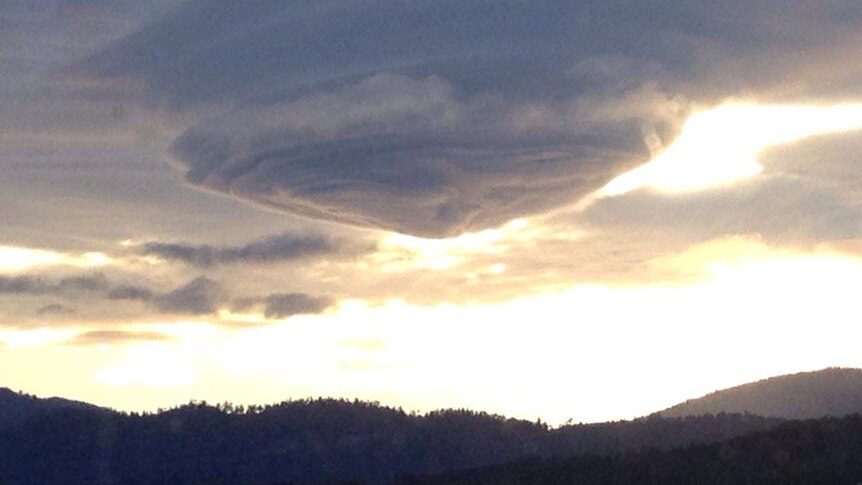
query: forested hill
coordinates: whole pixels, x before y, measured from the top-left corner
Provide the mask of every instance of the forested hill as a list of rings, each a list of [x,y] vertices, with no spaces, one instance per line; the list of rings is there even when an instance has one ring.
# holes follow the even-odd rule
[[[722,413],[748,413],[792,419],[803,419],[830,416],[838,417],[855,413],[862,413],[862,369],[829,368],[824,370],[775,377],[712,393],[698,399],[690,400],[660,412],[663,417],[691,416]]]
[[[0,433],[0,484],[187,484],[324,483],[328,481],[360,480],[369,483],[388,483],[396,477],[411,474],[424,475],[503,463],[528,456],[551,457],[588,453],[608,453],[654,447],[668,448],[696,443],[709,443],[776,426],[781,420],[738,415],[677,419],[652,418],[633,421],[549,429],[546,425],[468,411],[441,411],[419,416],[371,403],[325,399],[294,401],[266,407],[238,408],[228,405],[213,407],[198,402],[153,415],[128,415],[95,408],[68,406],[36,412]]]
[[[94,411],[102,409],[90,404],[59,398],[41,399],[31,395],[15,392],[6,388],[0,388],[0,432],[8,427],[25,422],[31,418],[40,415],[45,412],[67,408],[88,409]]]
[[[403,476],[429,476],[458,483],[494,483],[499,473],[557,473],[588,484],[594,475],[576,475],[585,469],[619,475],[619,467],[636,470],[655,462],[656,484],[670,478],[673,469],[696,473],[732,465],[744,470],[749,456],[779,461],[783,468],[752,469],[752,473],[791,473],[781,457],[798,456],[805,462],[809,446],[821,446],[833,455],[810,457],[819,468],[830,462],[840,467],[862,439],[855,431],[859,418],[798,423],[743,413],[735,414],[722,411],[745,411],[792,418],[827,414],[842,415],[862,409],[862,370],[828,369],[823,371],[778,377],[719,392],[674,407],[659,414],[632,421],[551,428],[544,424],[463,410],[447,410],[420,415],[365,402],[327,399],[290,401],[275,405],[243,407],[194,403],[155,414],[125,414],[79,402],[53,398],[44,400],[0,388],[0,484],[237,484],[312,484],[355,480],[361,483],[389,483]],[[469,469],[489,474],[479,481],[457,481],[470,476]],[[760,434],[780,425],[778,435]],[[847,440],[844,452],[835,442]],[[554,483],[528,480],[513,483]],[[678,467],[675,463],[701,463]]]
[[[401,477],[395,485],[633,485],[696,484],[700,485],[759,484],[809,485],[814,484],[862,484],[862,416],[852,415],[847,417],[804,421],[790,421],[772,429],[709,445],[701,445],[671,450],[651,450],[604,456],[577,456],[561,459],[527,458],[502,465],[425,477]]]

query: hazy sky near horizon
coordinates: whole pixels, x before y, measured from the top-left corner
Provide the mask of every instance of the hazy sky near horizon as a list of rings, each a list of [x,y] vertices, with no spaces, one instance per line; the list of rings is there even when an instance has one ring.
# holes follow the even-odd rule
[[[264,402],[312,396],[355,397],[416,409],[464,407],[553,422],[618,419],[642,415],[713,390],[782,373],[862,364],[853,343],[862,337],[853,290],[862,277],[862,5],[852,0],[751,2],[511,0],[10,0],[0,10],[0,386],[130,409],[150,409],[195,399]]]

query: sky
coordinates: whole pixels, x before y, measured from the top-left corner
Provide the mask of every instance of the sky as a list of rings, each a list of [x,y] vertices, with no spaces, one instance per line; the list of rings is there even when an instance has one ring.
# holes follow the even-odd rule
[[[11,0],[0,3],[0,386],[44,396],[57,395],[126,410],[152,410],[198,400],[256,404],[316,396],[358,398],[419,411],[466,408],[557,424],[634,418],[719,389],[771,376],[835,366],[862,367],[860,319],[853,289],[862,276],[862,5],[853,0],[782,1],[468,0]]]

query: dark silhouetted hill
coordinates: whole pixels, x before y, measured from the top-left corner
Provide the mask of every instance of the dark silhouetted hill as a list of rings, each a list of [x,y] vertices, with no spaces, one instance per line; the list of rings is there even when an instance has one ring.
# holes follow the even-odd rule
[[[838,417],[862,412],[862,369],[829,368],[824,370],[775,377],[712,393],[698,399],[690,400],[660,412],[663,417],[693,416],[722,413],[746,413],[790,419],[804,419],[831,416]]]
[[[46,412],[67,408],[89,409],[94,411],[100,409],[96,406],[81,402],[58,398],[39,399],[34,396],[15,392],[6,388],[0,388],[0,432],[10,426],[23,423],[34,417]]]
[[[636,421],[572,426],[550,430],[546,425],[477,412],[448,410],[416,415],[366,402],[323,399],[285,402],[278,405],[246,408],[223,405],[216,407],[195,403],[157,414],[131,415],[78,406],[63,407],[34,415],[0,433],[0,483],[5,485],[28,484],[219,484],[326,483],[355,480],[359,483],[389,483],[398,476],[431,474],[503,463],[528,456],[561,457],[584,453],[611,454],[627,450],[684,446],[694,443],[709,443],[776,426],[783,421],[743,415],[724,415],[681,419],[649,418]]]
[[[610,455],[584,455],[560,459],[532,457],[502,465],[425,477],[408,477],[397,480],[396,485],[583,485],[691,484],[706,485],[749,484],[856,484],[862,482],[862,416],[852,415],[842,418],[825,418],[817,420],[787,422],[772,429],[709,445],[698,445],[672,450],[651,450]]]

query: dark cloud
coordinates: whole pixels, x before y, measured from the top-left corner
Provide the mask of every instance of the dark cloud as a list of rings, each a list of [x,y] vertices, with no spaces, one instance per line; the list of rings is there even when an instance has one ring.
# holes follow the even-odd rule
[[[153,297],[151,301],[156,308],[165,313],[188,314],[196,315],[211,314],[216,311],[221,300],[222,290],[216,282],[204,277],[199,277],[185,285],[172,291]]]
[[[610,174],[631,166],[645,157],[637,124],[612,127],[592,135],[567,131],[568,112],[577,109],[572,106],[556,107],[544,102],[512,102],[499,97],[461,102],[448,82],[438,78],[415,79],[383,73],[330,93],[260,108],[245,109],[224,120],[204,122],[184,134],[171,147],[189,182],[271,208],[312,217],[433,237],[450,235],[471,229],[498,225],[516,216],[562,205],[607,180]]]
[[[56,286],[45,282],[43,280],[27,276],[18,276],[14,277],[0,276],[0,294],[16,294],[39,293],[47,292],[48,288],[52,288]]]
[[[270,295],[265,298],[265,309],[264,313],[267,318],[285,318],[293,315],[302,314],[314,314],[321,313],[336,303],[330,297],[318,297],[294,293],[289,294],[274,294]]]
[[[108,279],[102,274],[91,274],[93,275],[74,276],[52,279],[41,276],[0,276],[0,294],[14,295],[35,294],[65,294],[85,292],[98,292],[105,291],[109,285]]]
[[[258,263],[270,263],[326,256],[333,257],[353,255],[372,250],[371,245],[361,246],[321,236],[308,236],[286,234],[278,236],[263,238],[242,246],[228,247],[152,242],[144,244],[139,248],[142,253],[169,260],[175,260],[202,267],[239,262]]]
[[[36,310],[36,314],[40,316],[57,315],[67,315],[75,313],[74,309],[64,305],[54,303],[52,304],[48,304],[41,307]]]
[[[367,6],[344,1],[329,4],[256,2],[241,9],[222,1],[191,2],[172,16],[129,37],[86,62],[88,71],[104,77],[132,77],[143,81],[151,100],[167,98],[172,106],[193,106],[241,99],[238,108],[200,123],[174,142],[173,153],[191,183],[269,207],[314,217],[438,237],[494,224],[568,202],[645,157],[640,124],[669,125],[675,117],[661,92],[650,92],[634,102],[613,101],[629,111],[607,119],[603,103],[587,102],[608,94],[589,90],[608,81],[571,80],[571,70],[582,55],[571,48],[591,36],[581,34],[585,12],[558,1],[526,6],[520,2],[371,2]],[[193,44],[199,52],[179,63],[179,55]]]
[[[217,282],[204,276],[197,277],[173,289],[161,290],[139,285],[115,282],[102,274],[89,275],[78,275],[56,278],[41,275],[29,276],[0,276],[0,296],[20,297],[43,295],[50,295],[66,302],[74,302],[79,309],[104,305],[100,300],[107,300],[115,304],[123,302],[135,302],[163,314],[200,316],[215,314],[221,307],[229,307],[236,311],[261,311],[268,318],[285,318],[293,315],[321,313],[335,304],[335,300],[326,296],[316,296],[300,293],[273,293],[265,296],[248,298],[232,298],[231,294]],[[69,315],[77,312],[67,304],[52,303],[40,306],[36,312],[37,316]],[[80,316],[87,316],[85,311]]]
[[[0,131],[4,135],[4,148],[15,139],[42,138],[42,143],[51,145],[64,135],[70,135],[67,146],[79,143],[95,131],[117,134],[116,126],[123,116],[116,116],[113,108],[120,108],[116,97],[128,93],[128,88],[120,89],[126,82],[112,79],[70,78],[61,75],[64,65],[86,56],[112,40],[122,37],[176,5],[179,0],[156,0],[150,3],[125,0],[47,0],[39,3],[29,0],[8,0],[0,3],[0,42],[5,48],[0,51],[0,96],[4,101],[0,107]]]
[[[133,301],[142,302],[163,313],[199,315],[214,313],[222,302],[226,302],[228,298],[216,282],[205,277],[199,277],[171,291],[161,292],[141,286],[115,283],[102,274],[80,275],[55,278],[40,275],[32,276],[0,276],[0,296],[50,295],[76,301],[87,301],[92,304],[91,300],[105,299],[115,301]],[[70,313],[65,305],[51,304],[42,307],[36,312],[40,315]]]
[[[113,300],[151,301],[155,296],[154,292],[144,287],[129,285],[112,287],[107,294],[107,299]]]
[[[60,279],[56,287],[61,291],[90,291],[88,292],[105,291],[109,286],[109,282],[107,277],[103,274],[99,274],[79,276],[73,276]]]
[[[321,219],[436,237],[487,227],[573,201],[650,156],[643,137],[672,138],[690,103],[709,104],[733,95],[756,95],[765,99],[831,99],[852,92],[860,77],[858,46],[862,6],[851,0],[752,3],[739,0],[722,0],[706,4],[680,0],[658,3],[634,1],[398,0],[311,2],[195,0],[89,58],[77,68],[90,78],[135,80],[142,89],[132,97],[146,104],[209,114],[173,143],[174,162],[191,184],[267,207]]]
[[[262,297],[241,298],[233,301],[231,306],[234,311],[245,311],[262,309],[265,316],[272,319],[281,319],[300,314],[320,314],[335,304],[335,299],[325,296],[315,296],[299,293],[275,293]]]
[[[693,67],[704,68],[718,82],[740,87],[758,77],[782,75],[769,71],[788,67],[779,59],[753,72],[716,76],[712,63],[737,61],[794,49],[835,47],[841,37],[854,32],[862,18],[862,10],[853,0],[783,2],[767,1],[754,5],[743,0],[720,0],[707,5],[681,0],[645,4],[636,0],[541,1],[525,3],[518,0],[425,0],[418,2],[399,0],[334,1],[330,2],[251,0],[240,6],[228,0],[191,0],[170,15],[119,41],[87,60],[87,71],[106,77],[128,77],[142,80],[151,96],[178,105],[201,104],[227,99],[247,99],[303,93],[350,82],[371,73],[387,71],[419,76],[437,75],[450,80],[467,93],[506,92],[523,97],[577,95],[589,90],[601,90],[647,81],[684,80],[702,75]]]

